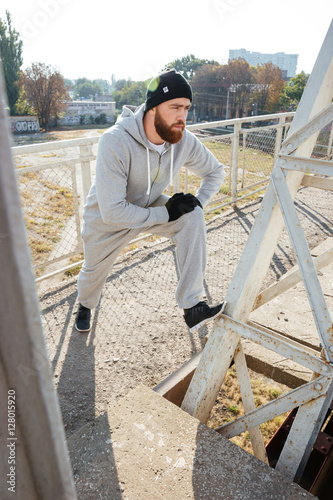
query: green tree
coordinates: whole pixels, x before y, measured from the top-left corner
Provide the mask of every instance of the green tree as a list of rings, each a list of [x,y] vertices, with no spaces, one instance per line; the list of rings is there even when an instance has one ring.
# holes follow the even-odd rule
[[[102,124],[106,124],[107,122],[107,115],[105,113],[101,113],[99,119],[100,117],[100,123]]]
[[[12,115],[16,113],[15,106],[19,96],[19,90],[17,85],[20,75],[20,68],[23,64],[22,53],[23,42],[19,38],[19,33],[11,26],[11,16],[8,10],[6,13],[6,20],[4,21],[0,18],[0,52],[2,63],[6,87],[8,99],[8,104]]]
[[[19,90],[18,98],[15,104],[15,111],[17,115],[33,115],[34,111],[33,106],[29,105],[27,96],[23,83],[22,71],[20,71],[20,78],[17,84],[18,92]]]
[[[121,108],[124,105],[130,105],[137,106],[144,102],[146,97],[146,93],[148,81],[142,81],[134,82],[131,80],[121,80],[114,85],[116,89],[112,93],[113,99],[115,100],[117,108]]]
[[[90,81],[86,81],[75,85],[75,96],[78,97],[90,98],[95,99],[93,98],[97,97],[103,93],[101,87],[97,84],[94,83]]]
[[[289,84],[285,85],[280,96],[279,105],[283,108],[287,108],[296,109],[299,103],[304,91],[309,75],[303,71],[294,77],[290,79]]]
[[[118,80],[115,80],[114,84],[113,85],[113,89],[114,91],[118,91],[122,89],[130,80],[122,79]]]
[[[182,59],[177,59],[171,62],[164,67],[166,68],[173,68],[177,71],[181,73],[189,82],[191,82],[196,72],[201,66],[206,65],[219,65],[215,60],[200,59],[196,57],[192,54],[189,55],[181,58]]]
[[[107,80],[103,79],[94,79],[93,82],[95,84],[99,85],[99,86],[104,94],[109,94],[111,90],[111,86],[110,84]]]

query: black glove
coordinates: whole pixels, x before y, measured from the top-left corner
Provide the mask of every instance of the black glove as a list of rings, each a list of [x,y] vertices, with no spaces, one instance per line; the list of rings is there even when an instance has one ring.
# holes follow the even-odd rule
[[[202,208],[200,201],[193,195],[189,193],[186,194],[182,193],[176,193],[171,197],[165,205],[168,211],[169,215],[169,221],[173,221],[176,220],[186,213],[188,213],[194,210],[196,206],[200,206]]]

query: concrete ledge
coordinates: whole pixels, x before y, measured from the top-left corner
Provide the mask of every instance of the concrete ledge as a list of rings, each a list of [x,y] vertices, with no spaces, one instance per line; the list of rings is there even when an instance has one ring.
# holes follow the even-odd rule
[[[120,403],[97,420],[95,425],[88,424],[72,437],[68,442],[79,500],[102,498],[115,499],[161,499],[166,500],[185,499],[242,499],[246,500],[285,499],[296,500],[314,497],[294,483],[289,483],[280,474],[235,445],[148,388],[141,386],[128,394]]]

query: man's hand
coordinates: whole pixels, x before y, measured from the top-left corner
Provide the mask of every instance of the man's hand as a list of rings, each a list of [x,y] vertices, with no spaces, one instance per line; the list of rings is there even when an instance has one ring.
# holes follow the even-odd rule
[[[186,194],[182,193],[176,193],[171,197],[165,205],[168,211],[169,215],[169,221],[174,221],[181,217],[181,216],[194,210],[196,206],[200,206],[202,208],[200,201],[193,195],[189,193]]]

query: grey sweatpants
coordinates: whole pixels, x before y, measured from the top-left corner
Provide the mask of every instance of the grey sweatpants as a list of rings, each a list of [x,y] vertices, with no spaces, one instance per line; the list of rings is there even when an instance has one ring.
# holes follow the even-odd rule
[[[103,287],[111,267],[119,254],[139,233],[145,232],[172,239],[176,246],[176,256],[180,275],[176,293],[176,300],[180,308],[190,308],[202,300],[204,275],[206,267],[206,229],[203,211],[200,207],[196,207],[192,212],[185,214],[175,221],[139,229],[125,229],[108,233],[88,232],[88,235],[83,234],[85,260],[78,278],[78,301],[87,308],[91,309],[97,306]]]

